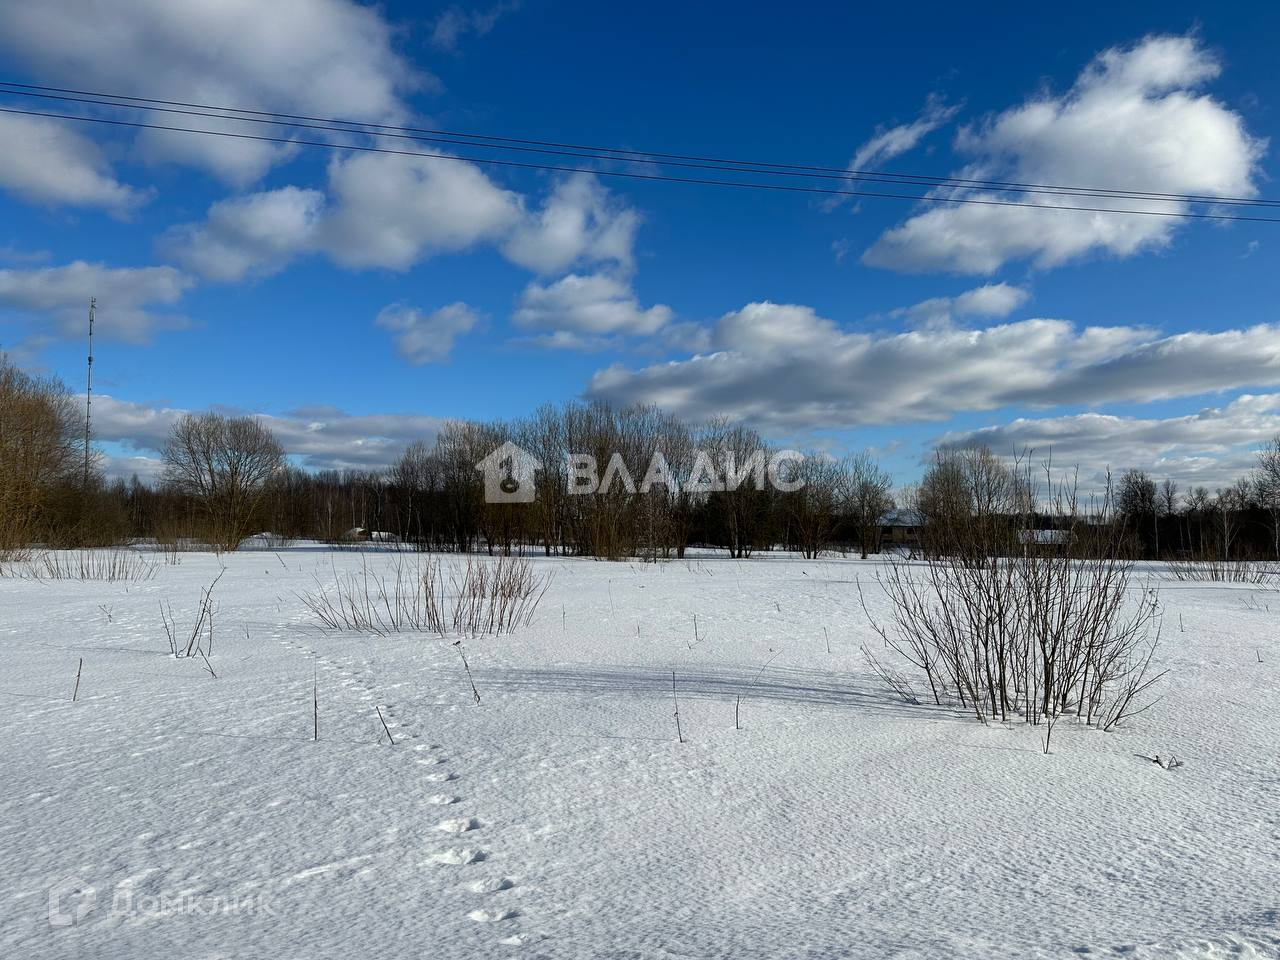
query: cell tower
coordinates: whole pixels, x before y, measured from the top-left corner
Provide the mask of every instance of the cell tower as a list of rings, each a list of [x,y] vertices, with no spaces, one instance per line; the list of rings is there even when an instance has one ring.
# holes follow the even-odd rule
[[[86,411],[84,445],[84,468],[83,485],[86,492],[89,488],[91,461],[91,409],[92,387],[93,343],[93,330],[96,307],[96,298],[91,298],[89,302],[88,319],[88,345],[86,391]]]

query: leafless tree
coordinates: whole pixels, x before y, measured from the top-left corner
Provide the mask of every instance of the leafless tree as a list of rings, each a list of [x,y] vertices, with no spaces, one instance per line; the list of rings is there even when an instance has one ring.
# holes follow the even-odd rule
[[[845,463],[820,453],[809,452],[794,468],[794,475],[788,479],[803,480],[803,486],[787,494],[785,501],[797,542],[805,559],[815,558],[829,546],[836,529],[842,504],[847,500],[849,474]]]
[[[284,467],[284,450],[267,427],[254,417],[229,417],[213,412],[186,414],[173,425],[163,455],[165,466],[164,481],[171,489],[195,501],[205,516],[211,541],[222,549],[234,549],[247,534],[268,487]]]
[[[45,525],[59,486],[69,485],[74,481],[83,462],[83,417],[64,386],[58,380],[32,376],[14,367],[6,355],[0,353],[0,554],[27,546]]]
[[[880,544],[881,520],[894,506],[891,477],[872,457],[868,451],[851,456],[846,463],[847,481],[844,509],[846,514],[857,530],[861,557],[865,560],[870,552],[879,552]]]
[[[1178,497],[1179,489],[1177,483],[1170,478],[1166,478],[1159,486],[1157,497],[1157,514],[1163,518],[1176,518],[1178,513]],[[1182,524],[1178,521],[1179,543],[1180,552],[1185,552],[1186,547]]]
[[[1271,516],[1274,554],[1276,559],[1280,560],[1280,435],[1265,443],[1259,452],[1256,472],[1255,489],[1258,500]]]

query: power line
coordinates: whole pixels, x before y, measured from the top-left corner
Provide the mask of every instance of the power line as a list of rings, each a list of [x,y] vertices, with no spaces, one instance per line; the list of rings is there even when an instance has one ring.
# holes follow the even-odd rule
[[[817,177],[823,179],[862,180],[892,184],[989,190],[1001,192],[1024,192],[1177,202],[1196,202],[1269,207],[1280,206],[1280,200],[1197,194],[1182,194],[995,180],[933,176],[667,153],[598,146],[328,118],[163,99],[130,96],[39,85],[0,81],[0,92],[11,95],[232,120],[381,136],[425,142],[570,156],[607,161],[630,160],[720,170],[728,172]]]
[[[475,163],[554,172],[585,173],[608,177],[659,182],[705,185],[829,196],[907,200],[916,202],[1010,207],[1199,220],[1280,223],[1280,218],[1203,213],[1038,203],[982,198],[893,193],[771,183],[667,175],[545,163],[535,163],[481,156],[434,153],[355,144],[241,133],[110,118],[82,116],[0,106],[2,113],[142,129],[176,132],[292,146],[307,146],[364,153],[395,155],[446,161]],[[733,172],[766,174],[762,171],[739,170]],[[331,132],[359,132],[334,128]],[[1118,198],[1137,200],[1141,197]]]

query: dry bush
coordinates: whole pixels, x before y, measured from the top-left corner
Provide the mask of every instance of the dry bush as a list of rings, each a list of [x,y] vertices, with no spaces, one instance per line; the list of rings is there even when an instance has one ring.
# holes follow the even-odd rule
[[[26,559],[0,566],[0,576],[12,577],[41,581],[64,580],[138,583],[155,578],[158,566],[130,550],[116,549],[39,553]]]
[[[317,591],[300,594],[300,599],[327,629],[358,630],[383,635],[400,632],[430,632],[444,635],[446,626],[444,584],[439,561],[433,558],[414,557],[411,561],[399,556],[384,573],[372,569],[365,560],[358,571],[334,572],[334,581],[331,587],[316,579]]]
[[[332,587],[316,580],[317,590],[299,595],[302,602],[327,629],[360,630],[382,635],[400,632],[426,632],[444,636],[451,630],[471,636],[504,634],[529,624],[550,582],[550,575],[538,574],[528,560],[508,556],[486,561],[469,557],[464,567],[445,575],[439,559],[401,556],[384,572],[373,570],[364,562],[359,571],[335,573]]]
[[[1177,580],[1267,585],[1280,579],[1280,566],[1275,563],[1243,559],[1239,560],[1227,560],[1211,558],[1174,560],[1169,563],[1169,570]]]
[[[530,623],[538,605],[550,584],[550,576],[536,573],[530,561],[519,558],[503,556],[489,562],[468,558],[460,580],[456,574],[452,577],[455,594],[455,602],[452,624],[455,631],[475,636],[480,635],[509,633]]]
[[[1001,480],[985,457],[979,475],[953,477],[959,508],[948,517],[946,551],[930,551],[922,565],[893,558],[878,579],[893,607],[886,625],[872,620],[874,629],[892,649],[923,673],[935,703],[958,702],[982,720],[1020,718],[1034,724],[1069,713],[1107,730],[1140,710],[1139,697],[1162,676],[1150,670],[1159,635],[1159,602],[1155,591],[1144,587],[1131,595],[1131,564],[1113,548],[1092,559],[1073,559],[1068,550],[1043,550],[1034,545],[993,550],[1005,538],[991,536],[1004,520],[1022,515],[1021,524],[1031,523],[1029,474],[1016,466]],[[1050,500],[1061,528],[1071,530],[1077,523],[1074,481],[1053,491]]]

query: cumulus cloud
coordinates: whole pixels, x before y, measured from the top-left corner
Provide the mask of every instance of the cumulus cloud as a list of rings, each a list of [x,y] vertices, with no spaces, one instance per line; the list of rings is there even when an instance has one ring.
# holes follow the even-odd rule
[[[805,306],[754,303],[720,318],[712,334],[712,352],[636,370],[616,365],[596,373],[589,385],[590,395],[620,403],[651,402],[696,419],[724,413],[779,431],[944,420],[961,411],[983,411],[1006,407],[1143,402],[1260,386],[1280,385],[1280,325],[1261,325],[1247,329],[1162,336],[1146,327],[1079,327],[1062,320],[1032,319],[974,329],[947,326],[885,335],[849,332]]]
[[[325,198],[323,192],[289,187],[221,201],[211,207],[204,223],[180,226],[169,231],[161,241],[161,248],[186,267],[208,280],[227,282],[250,276],[265,276],[281,269],[300,252],[311,246]]]
[[[0,45],[25,62],[42,81],[136,96],[156,96],[227,106],[379,122],[396,122],[408,116],[401,96],[432,81],[393,51],[391,28],[377,8],[346,0],[188,0],[121,0],[107,4],[91,0],[43,0],[39,3],[0,1]],[[137,141],[144,156],[196,165],[235,185],[252,182],[290,153],[279,145],[145,130]],[[235,124],[208,121],[207,126],[237,129]]]
[[[551,337],[539,341],[547,346],[581,349],[599,343],[599,338],[623,335],[644,336],[655,334],[671,321],[673,314],[669,307],[662,304],[643,309],[627,281],[607,274],[578,275],[570,274],[549,285],[530,284],[522,293],[513,318],[515,326],[528,330],[552,332]]]
[[[0,113],[0,141],[9,146],[0,153],[0,187],[26,200],[47,204],[61,204],[102,208],[119,215],[126,214],[144,202],[148,195],[118,181],[96,144],[73,130],[68,123],[45,118]]]
[[[582,262],[611,262],[622,268],[630,268],[633,264],[632,253],[635,233],[640,221],[638,213],[611,196],[594,175],[578,173],[560,181],[546,200],[540,212],[524,217],[503,246],[503,253],[513,262],[539,273],[560,272]]]
[[[225,412],[255,416],[276,435],[288,454],[310,469],[376,469],[392,464],[408,444],[419,439],[431,443],[446,421],[442,418],[408,413],[352,415],[331,407],[317,407],[275,415],[232,410]],[[114,475],[126,475],[136,469],[143,477],[162,449],[173,423],[188,410],[168,406],[124,400],[105,395],[94,398],[94,434],[98,440],[119,445],[139,455],[115,458],[107,465]]]
[[[850,169],[854,171],[867,170],[915,148],[924,137],[950,122],[960,108],[954,105],[947,105],[943,98],[935,94],[930,96],[918,117],[909,123],[877,129],[876,134],[859,147],[850,162]]]
[[[95,296],[100,304],[94,333],[121,340],[145,343],[155,331],[186,326],[187,320],[180,315],[154,308],[173,306],[194,283],[191,277],[171,267],[109,268],[102,264],[77,261],[63,266],[24,270],[10,269],[0,270],[0,305],[47,321],[63,336],[83,336],[89,299]]]
[[[517,222],[521,211],[520,195],[498,187],[474,164],[453,160],[373,154],[364,154],[334,161],[328,170],[332,205],[319,226],[319,244],[338,264],[356,268],[381,267],[402,270],[431,254],[464,250],[480,242],[498,240]]]
[[[947,433],[938,441],[944,445],[986,444],[1002,455],[1031,450],[1039,457],[1050,455],[1059,465],[1079,465],[1083,477],[1097,480],[1109,468],[1116,472],[1134,466],[1159,477],[1169,477],[1183,485],[1226,486],[1255,466],[1257,446],[1280,433],[1280,394],[1244,395],[1223,406],[1202,409],[1186,415],[1164,418],[1145,418],[1089,413],[1047,418],[1019,418],[1007,424],[972,431]]]
[[[1198,89],[1221,71],[1219,61],[1192,37],[1149,37],[1130,48],[1112,48],[1098,55],[1062,95],[1042,94],[961,131],[955,147],[972,161],[956,175],[961,177],[1217,197],[1251,196],[1266,142],[1248,134],[1241,116]],[[1017,199],[1030,207],[936,205],[884,233],[862,256],[865,264],[907,272],[944,271],[967,274],[990,274],[1009,261],[1028,260],[1046,269],[1096,251],[1122,257],[1167,245],[1181,221],[1165,217],[1034,209],[1045,204],[1122,208],[1164,212],[1187,211],[1187,204],[1132,200],[1073,199],[1041,194],[995,194],[978,190],[946,190],[935,196],[977,199]]]
[[[298,257],[321,252],[344,268],[405,270],[430,257],[492,244],[512,261],[536,272],[560,271],[578,264],[603,263],[624,272],[630,269],[638,214],[611,196],[592,175],[576,175],[555,184],[539,211],[529,212],[525,196],[497,185],[477,165],[440,155],[426,157],[362,154],[335,160],[329,165],[327,191],[289,187],[238,196],[212,205],[203,221],[173,228],[161,239],[160,250],[206,279],[226,282],[278,272]]]
[[[1024,289],[1003,283],[985,285],[965,292],[955,297],[934,297],[906,308],[895,310],[890,315],[896,318],[903,318],[912,327],[926,329],[945,327],[952,324],[955,318],[970,316],[987,317],[1005,317],[1029,300],[1030,294]]]
[[[402,304],[393,304],[382,309],[376,317],[376,324],[394,334],[398,353],[414,366],[448,360],[457,338],[473,330],[480,321],[479,315],[464,302],[455,302],[428,314]]]

